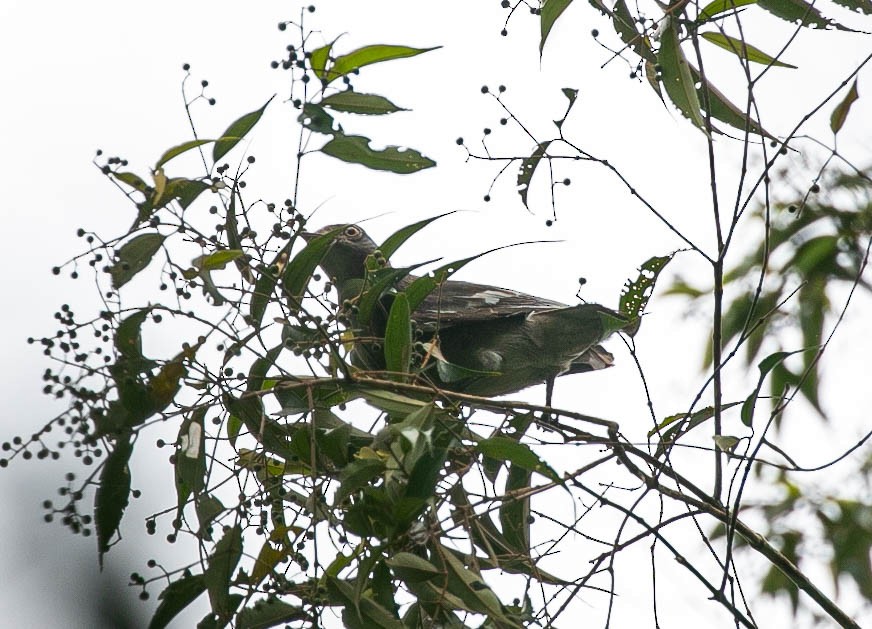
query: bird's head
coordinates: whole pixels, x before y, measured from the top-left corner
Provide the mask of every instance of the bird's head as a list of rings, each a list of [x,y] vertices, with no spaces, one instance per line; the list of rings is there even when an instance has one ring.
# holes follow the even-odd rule
[[[322,260],[320,265],[330,278],[340,285],[351,279],[364,279],[366,272],[365,261],[368,256],[377,250],[378,246],[366,233],[361,227],[353,224],[335,224],[326,226],[314,232],[301,232],[302,237],[308,241],[312,240],[324,234],[334,233],[333,243]]]

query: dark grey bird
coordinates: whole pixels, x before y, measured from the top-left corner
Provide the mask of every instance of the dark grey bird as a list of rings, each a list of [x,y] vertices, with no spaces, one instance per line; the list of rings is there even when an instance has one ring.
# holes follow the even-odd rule
[[[512,290],[462,281],[448,280],[442,283],[420,303],[411,316],[422,336],[421,340],[433,349],[436,357],[461,370],[435,369],[426,371],[426,377],[440,388],[488,397],[510,394],[537,384],[546,383],[546,405],[550,406],[554,381],[558,376],[604,369],[613,365],[613,356],[599,344],[614,332],[631,326],[632,322],[623,314],[596,304],[568,305]],[[356,299],[366,273],[366,259],[378,250],[376,243],[356,224],[326,226],[315,232],[302,232],[306,240],[335,231],[335,239],[319,264],[339,291],[340,301]],[[360,367],[373,370],[384,369],[384,357],[371,345],[355,348],[351,362]],[[367,330],[356,330],[355,334],[364,337],[384,337],[385,320],[383,316],[374,319]],[[417,278],[411,274],[396,281],[395,291],[403,291]],[[386,294],[381,305],[389,310],[391,295]]]

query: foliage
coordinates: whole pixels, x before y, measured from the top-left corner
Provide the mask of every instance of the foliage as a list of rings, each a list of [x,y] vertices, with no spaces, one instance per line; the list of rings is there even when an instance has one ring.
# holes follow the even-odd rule
[[[150,576],[132,575],[134,586],[162,589],[150,627],[165,627],[197,600],[209,599],[203,627],[315,626],[329,607],[350,627],[487,626],[555,625],[584,587],[614,594],[614,555],[642,541],[653,540],[673,553],[738,626],[756,626],[750,605],[726,585],[739,576],[732,551],[754,551],[770,563],[760,590],[789,595],[795,610],[802,591],[835,623],[857,625],[798,568],[809,533],[795,522],[801,505],[813,512],[822,538],[830,545],[833,580],[848,576],[871,601],[869,504],[839,495],[811,501],[788,476],[803,470],[770,440],[769,424],[779,421],[795,390],[822,412],[818,371],[839,285],[869,290],[865,272],[870,240],[869,176],[822,168],[819,182],[795,201],[738,209],[723,224],[716,214],[717,250],[709,253],[662,216],[606,158],[596,157],[563,135],[579,91],[564,87],[567,107],[551,138],[527,136],[532,149],[512,157],[521,204],[529,208],[535,173],[549,169],[553,217],[556,209],[554,165],[559,160],[587,162],[614,175],[712,271],[712,289],[675,280],[669,292],[713,305],[713,343],[704,365],[712,375],[687,410],[658,420],[653,411],[650,448],[624,435],[617,422],[576,412],[443,390],[434,385],[478,376],[446,362],[417,333],[414,309],[456,271],[478,256],[452,262],[408,282],[412,269],[390,267],[392,253],[435,218],[398,228],[366,262],[367,276],[355,285],[334,287],[316,272],[337,233],[304,234],[307,218],[292,198],[279,205],[247,199],[245,177],[257,160],[239,157],[238,144],[257,128],[272,100],[238,118],[213,140],[191,139],[166,150],[144,177],[131,171],[120,157],[101,159],[97,166],[133,203],[130,230],[109,240],[81,230],[90,248],[78,258],[94,267],[101,312],[84,321],[62,306],[59,334],[41,339],[45,352],[64,367],[46,374],[46,392],[69,400],[69,408],[28,440],[14,439],[10,457],[60,456],[42,443],[54,426],[94,473],[65,492],[66,505],[46,507],[76,533],[95,529],[100,562],[120,539],[134,486],[129,462],[150,431],[171,430],[173,477],[169,508],[148,518],[147,531],[196,540],[202,559]],[[592,4],[610,18],[624,54],[636,56],[636,69],[712,142],[716,120],[757,138],[774,139],[756,116],[726,99],[704,72],[699,43],[732,53],[747,71],[754,64],[786,71],[795,67],[724,31],[742,11],[762,9],[797,26],[850,30],[801,0],[667,4],[656,22],[633,15],[624,0]],[[339,54],[336,40],[313,50],[301,23],[299,40],[277,66],[291,73],[291,98],[301,126],[301,145],[327,138],[319,149],[298,151],[298,168],[314,151],[372,169],[410,175],[436,164],[418,151],[393,145],[377,150],[365,136],[348,134],[335,116],[386,116],[406,112],[384,96],[353,90],[361,68],[416,56],[434,49],[377,43]],[[638,278],[627,282],[616,301],[623,318],[615,324],[633,353],[639,327],[661,271],[678,256],[644,253]],[[712,429],[713,488],[676,470],[679,448],[702,427]],[[751,467],[767,465],[762,449],[788,462],[768,465],[783,472],[774,482],[785,494],[781,501],[748,505],[742,496]],[[714,578],[687,559],[672,525],[688,518],[717,530],[700,536],[715,560]],[[747,367],[757,361],[756,385],[733,401],[725,401],[720,374],[742,346]],[[545,55],[568,15],[571,1],[547,0],[534,10],[540,21],[539,53]],[[599,552],[571,574],[550,559],[573,533],[589,537]],[[759,245],[730,267],[724,266],[740,225],[762,227]],[[595,510],[609,511],[615,533],[611,540],[582,532],[580,520]],[[588,446],[570,467],[554,466],[543,453],[548,445]],[[831,114],[831,130],[839,133],[858,94],[855,84]],[[205,174],[168,176],[192,150],[201,154]],[[766,379],[774,400],[769,423],[754,417]],[[767,516],[769,541],[744,522],[748,507]],[[785,325],[801,331],[802,348],[786,344],[779,335]],[[735,408],[742,433],[728,434],[724,415]],[[365,352],[376,352],[385,369],[364,369]],[[713,385],[712,405],[697,408],[709,380]],[[768,184],[774,160],[765,163],[761,180]],[[495,103],[511,115],[500,88]],[[867,3],[843,3],[868,15]],[[132,290],[157,285],[144,299]],[[84,503],[93,488],[93,519]],[[831,200],[818,196],[822,187],[835,191]],[[223,159],[241,163],[235,174]]]

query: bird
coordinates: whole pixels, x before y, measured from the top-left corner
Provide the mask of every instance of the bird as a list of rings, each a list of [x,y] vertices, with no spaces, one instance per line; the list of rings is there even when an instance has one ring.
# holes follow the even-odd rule
[[[613,365],[614,356],[599,344],[615,331],[630,328],[633,324],[629,317],[598,304],[579,304],[572,306],[509,289],[457,280],[445,280],[413,310],[411,317],[424,345],[438,368],[425,371],[426,379],[441,389],[485,397],[508,395],[538,384],[546,383],[546,406],[551,407],[555,379],[560,376],[604,369]],[[378,246],[359,225],[336,224],[300,233],[307,242],[328,233],[334,233],[334,239],[319,264],[337,290],[341,302],[352,302],[358,296],[367,273],[367,259],[378,251]],[[418,277],[408,273],[394,284],[394,292],[387,292],[380,298],[381,314],[373,317],[367,328],[355,330],[355,337],[383,339],[390,304],[395,294],[408,288]],[[385,362],[378,342],[357,342],[351,356],[352,364],[367,370],[384,370]],[[390,262],[381,259],[384,268],[390,268]],[[352,316],[351,327],[356,327]]]

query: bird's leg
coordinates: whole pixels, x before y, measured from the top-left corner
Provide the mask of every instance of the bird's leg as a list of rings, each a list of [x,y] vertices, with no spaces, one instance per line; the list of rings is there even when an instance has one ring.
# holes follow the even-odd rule
[[[555,376],[551,376],[546,378],[546,401],[545,403],[546,407],[551,408],[552,404],[553,390],[556,377]],[[543,421],[550,423],[554,421],[550,413],[546,412],[543,416]]]

